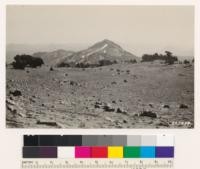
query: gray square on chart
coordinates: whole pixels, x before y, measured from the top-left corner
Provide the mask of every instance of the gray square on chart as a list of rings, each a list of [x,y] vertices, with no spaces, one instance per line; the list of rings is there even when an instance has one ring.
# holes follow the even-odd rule
[[[127,144],[127,136],[123,135],[120,135],[116,136],[116,135],[112,137],[112,145],[115,146],[126,146]]]
[[[98,143],[97,144],[98,140],[97,142],[98,139],[96,135],[86,135],[82,136],[82,146],[96,146]]]
[[[141,136],[139,135],[131,135],[127,137],[127,146],[141,146]]]
[[[141,145],[144,146],[156,146],[156,140],[157,140],[156,136],[150,135],[146,135],[142,136],[142,138]]]
[[[98,146],[107,146],[112,145],[112,136],[110,135],[101,135],[97,136],[98,139],[98,144],[97,142]]]

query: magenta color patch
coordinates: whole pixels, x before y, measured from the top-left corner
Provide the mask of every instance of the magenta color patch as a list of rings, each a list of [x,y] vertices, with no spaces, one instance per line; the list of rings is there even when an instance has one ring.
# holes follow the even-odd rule
[[[90,158],[91,156],[91,148],[87,146],[76,146],[75,149],[75,158]]]

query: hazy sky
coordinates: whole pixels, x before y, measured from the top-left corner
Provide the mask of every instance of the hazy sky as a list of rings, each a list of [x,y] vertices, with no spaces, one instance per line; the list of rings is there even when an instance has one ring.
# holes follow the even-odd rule
[[[11,43],[22,44],[84,44],[86,47],[104,39],[109,39],[117,43],[127,50],[137,55],[140,55],[144,53],[163,52],[165,50],[170,50],[177,55],[193,55],[194,37],[194,8],[191,6],[20,6],[7,6],[7,44]]]

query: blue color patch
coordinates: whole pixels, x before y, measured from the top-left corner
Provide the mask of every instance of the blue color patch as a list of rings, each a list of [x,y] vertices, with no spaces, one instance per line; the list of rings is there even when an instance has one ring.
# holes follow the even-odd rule
[[[140,150],[141,152],[140,153],[140,157],[143,158],[155,158],[155,147],[153,146],[142,146]]]

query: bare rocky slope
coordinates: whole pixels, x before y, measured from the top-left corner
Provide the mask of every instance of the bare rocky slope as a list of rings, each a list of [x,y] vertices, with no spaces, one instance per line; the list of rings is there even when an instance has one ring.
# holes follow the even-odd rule
[[[176,64],[174,65],[165,65],[153,63],[143,63],[131,64],[125,63],[123,64],[116,64],[100,67],[83,69],[79,68],[54,68],[54,71],[50,71],[49,68],[44,66],[36,69],[28,68],[24,70],[17,70],[7,67],[6,76],[6,106],[7,110],[6,117],[6,121],[7,127],[30,128],[123,128],[190,128],[194,126],[194,69],[193,65]]]
[[[97,43],[85,50],[80,51],[75,53],[68,57],[66,57],[66,59],[60,62],[60,65],[64,65],[75,66],[79,64],[92,66],[100,66],[102,60],[103,61],[108,61],[111,63],[115,63],[124,62],[136,59],[137,60],[139,60],[139,58],[123,49],[120,46],[113,42],[109,40],[106,39],[102,41]]]

